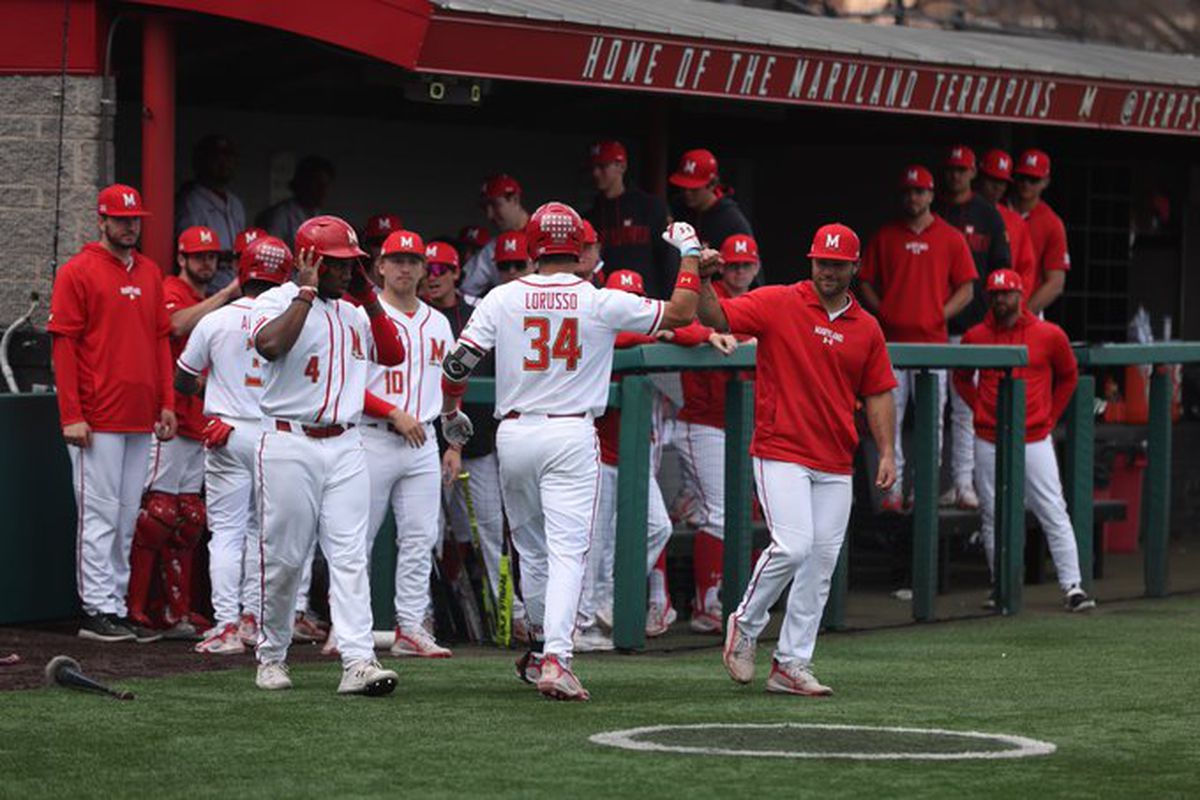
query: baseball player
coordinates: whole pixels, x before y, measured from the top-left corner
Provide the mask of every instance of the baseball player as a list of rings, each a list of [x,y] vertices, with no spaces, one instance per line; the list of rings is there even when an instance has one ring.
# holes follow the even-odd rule
[[[1013,170],[1014,176],[1013,191],[1010,195],[1010,206],[1024,218],[1028,226],[1036,263],[1035,282],[1029,289],[1028,309],[1035,314],[1040,314],[1062,294],[1065,284],[1066,272],[1071,268],[1064,222],[1041,197],[1050,183],[1051,162],[1049,156],[1041,150],[1031,149],[1022,153]]]
[[[1012,269],[1020,275],[1027,292],[1036,280],[1036,263],[1028,226],[1020,215],[1003,202],[1012,182],[1012,158],[1004,150],[994,149],[986,153],[980,164],[978,182],[979,195],[992,203],[1000,214],[1007,232],[1012,260]]]
[[[230,284],[237,276],[236,253],[232,253],[237,233],[245,228],[246,216],[242,200],[231,190],[230,185],[236,173],[237,155],[233,140],[222,134],[208,134],[198,141],[192,152],[193,179],[184,183],[175,197],[176,214],[174,232],[177,237],[185,229],[194,226],[206,227],[217,234],[221,249],[218,269],[207,286],[210,294]]]
[[[116,183],[100,191],[97,202],[99,240],[87,244],[58,270],[54,283],[47,329],[53,338],[52,352],[60,422],[71,463],[77,511],[76,579],[83,615],[78,636],[100,642],[153,641],[160,634],[141,629],[136,633],[125,623],[130,549],[153,431],[158,440],[169,440],[176,434],[175,397],[170,384],[170,321],[164,308],[161,270],[136,249],[145,212],[137,189]]]
[[[335,179],[335,167],[328,159],[313,154],[302,158],[296,163],[292,177],[288,184],[291,196],[265,209],[256,217],[255,224],[287,243],[292,243],[300,225],[307,220],[323,213],[321,209],[324,205]]]
[[[450,442],[470,437],[470,420],[456,408],[471,371],[486,353],[495,349],[497,376],[497,445],[504,502],[524,570],[530,545],[544,547],[549,556],[544,598],[525,593],[527,616],[546,631],[543,651],[531,659],[540,662],[537,690],[549,698],[586,701],[589,695],[571,669],[572,636],[596,509],[599,453],[592,419],[605,411],[615,335],[623,329],[649,334],[687,324],[695,314],[701,255],[708,269],[715,267],[716,253],[703,254],[693,228],[685,223],[673,224],[664,234],[683,255],[677,287],[670,301],[645,299],[623,292],[598,289],[574,276],[581,249],[582,221],[573,208],[553,201],[537,209],[525,230],[537,272],[497,288],[483,299],[444,364],[446,398],[443,407],[443,431]]]
[[[468,225],[460,229],[456,242],[456,250],[458,251],[460,265],[468,262],[481,250],[488,244],[492,237],[486,228],[474,225]]]
[[[265,229],[254,227],[249,227],[240,231],[236,236],[234,240],[233,253],[239,264],[241,256],[248,246],[260,237],[264,237],[270,235]]]
[[[331,609],[343,671],[338,693],[377,695],[390,693],[396,685],[397,673],[382,668],[374,656],[366,548],[370,493],[359,423],[368,381],[368,359],[390,368],[404,362],[405,348],[364,273],[360,259],[365,257],[353,228],[339,217],[321,216],[305,221],[297,232],[297,270],[294,280],[261,294],[255,304],[252,334],[256,351],[263,358],[262,431],[257,454],[262,568],[262,601],[256,685],[265,690],[278,690],[292,687],[285,660],[292,635],[293,611],[301,568],[316,538],[329,564]],[[359,308],[341,299],[347,291],[361,304]]]
[[[495,249],[494,254],[496,269],[501,284],[510,282],[533,272],[533,264],[529,257],[526,238],[524,230],[501,232],[493,242]]]
[[[965,308],[973,296],[976,271],[967,242],[961,233],[931,210],[934,185],[932,174],[922,166],[908,166],[901,180],[902,218],[880,228],[868,245],[859,278],[863,304],[877,315],[889,342],[948,343],[947,322]],[[914,390],[916,370],[898,370],[895,397],[896,418],[895,449],[897,479],[883,500],[882,510],[899,513],[904,507],[903,477],[904,459],[901,439],[903,419],[909,396]],[[943,413],[947,399],[946,371],[938,371],[938,453],[941,453]]]
[[[502,232],[516,232],[524,230],[530,216],[522,204],[522,190],[515,178],[505,174],[497,174],[487,178],[481,188],[480,201],[485,210],[488,220]],[[498,273],[497,266],[501,258],[500,242],[496,239],[483,245],[477,254],[465,262],[462,292],[469,297],[482,297],[493,287],[502,282],[502,275]]]
[[[209,622],[191,611],[193,552],[206,530],[205,504],[201,494],[204,478],[204,433],[207,422],[200,397],[177,395],[175,402],[179,436],[153,446],[149,457],[145,491],[136,523],[130,565],[129,618],[139,626],[152,626],[146,607],[156,559],[161,561],[165,601],[163,620],[169,638],[194,639],[207,629]],[[236,278],[206,299],[206,286],[216,271],[222,243],[214,230],[195,225],[181,232],[177,245],[177,274],[163,279],[165,309],[171,320],[171,352],[176,359],[185,347],[191,331],[204,316],[241,294]]]
[[[208,420],[203,431],[206,514],[211,532],[209,560],[215,626],[195,647],[196,652],[227,655],[240,653],[257,643],[261,599],[258,533],[258,518],[254,511],[254,467],[261,427],[260,401],[262,389],[261,363],[249,335],[253,321],[254,300],[259,294],[288,280],[293,269],[293,255],[283,241],[265,234],[247,245],[239,259],[238,283],[242,288],[242,297],[200,319],[176,363],[175,389],[180,396],[195,396],[201,392],[201,376],[207,375],[204,384],[204,413]]]
[[[698,515],[690,522],[696,530],[693,542],[693,563],[695,590],[690,628],[697,633],[721,633],[722,627],[720,592],[723,570],[725,423],[726,388],[732,374],[722,370],[682,372],[683,407],[679,411],[675,437],[683,471],[690,476],[698,501]],[[721,248],[722,267],[720,280],[712,282],[714,292],[721,299],[742,296],[749,290],[760,269],[758,246],[752,236],[737,234],[726,239]],[[697,322],[673,332],[669,340],[684,347],[709,343],[726,355],[736,349],[737,339]]]
[[[1067,610],[1084,612],[1096,605],[1081,587],[1081,572],[1074,532],[1062,490],[1051,432],[1069,403],[1078,381],[1078,368],[1065,331],[1053,324],[1039,319],[1023,307],[1023,284],[1020,276],[1012,270],[999,270],[990,275],[986,286],[991,310],[982,323],[973,326],[963,337],[963,344],[1027,346],[1030,365],[1014,369],[1012,377],[1026,380],[1025,503],[1039,521],[1050,548]],[[1004,370],[979,370],[977,386],[975,369],[955,369],[953,376],[954,387],[974,411],[975,441],[975,480],[980,492],[983,540],[990,570],[994,571],[994,533],[997,400]],[[984,607],[995,607],[994,599],[989,599]]]
[[[976,155],[972,149],[964,145],[956,145],[949,150],[944,165],[944,188],[939,192],[937,209],[942,218],[959,230],[967,241],[978,275],[971,302],[948,322],[949,342],[958,343],[965,331],[983,318],[987,308],[981,285],[993,270],[1011,267],[1011,253],[1004,221],[992,203],[972,191],[972,183],[977,173]],[[939,498],[940,505],[974,510],[978,508],[978,499],[973,484],[973,434],[970,410],[956,393],[949,393],[949,401],[951,410],[950,455],[951,486]]]
[[[401,229],[390,234],[381,247],[377,267],[384,281],[379,303],[398,329],[407,355],[405,363],[391,367],[372,365],[369,371],[363,438],[370,484],[370,511],[365,552],[372,553],[376,536],[390,506],[396,525],[397,558],[394,581],[395,636],[392,655],[448,659],[452,651],[439,645],[422,624],[428,603],[433,550],[439,539],[442,468],[433,423],[442,408],[441,364],[453,339],[448,319],[417,298],[417,289],[426,276],[426,246],[418,233]]]
[[[694,226],[702,242],[717,247],[732,235],[739,234],[753,236],[753,231],[748,221],[727,190],[721,186],[717,159],[710,150],[694,149],[683,154],[675,171],[667,178],[671,184],[681,190],[681,203],[673,208],[673,218],[688,222]]]
[[[582,240],[583,244],[580,259],[580,267],[577,276],[598,286],[605,286],[606,280],[603,270],[604,263],[601,257],[602,247],[598,234],[592,223],[585,218],[582,223],[584,227]]]
[[[704,284],[699,313],[700,321],[719,330],[756,336],[758,345],[754,432],[751,448],[756,485],[772,540],[759,558],[738,609],[729,617],[723,659],[733,680],[747,684],[753,679],[756,641],[769,620],[770,609],[790,582],[792,586],[766,690],[801,695],[829,695],[833,691],[813,676],[811,661],[821,617],[851,511],[853,458],[857,440],[855,405],[860,398],[881,457],[874,484],[884,491],[895,481],[893,374],[880,324],[854,301],[848,290],[859,264],[859,239],[845,225],[831,224],[818,229],[809,252],[812,279],[790,285],[766,286],[736,298],[720,299],[708,281]]]
[[[394,232],[404,229],[403,221],[398,215],[389,213],[381,213],[373,215],[367,219],[363,229],[362,243],[370,258],[372,266],[378,258],[383,242]],[[379,287],[378,275],[371,275],[372,279],[377,281]],[[375,270],[368,270],[369,274]]]

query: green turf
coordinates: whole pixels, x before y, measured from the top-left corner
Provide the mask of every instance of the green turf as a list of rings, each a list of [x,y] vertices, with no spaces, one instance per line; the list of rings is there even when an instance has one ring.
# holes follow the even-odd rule
[[[494,796],[515,797],[881,797],[1195,797],[1200,791],[1200,597],[1179,597],[1098,609],[1093,615],[1026,615],[822,638],[816,674],[838,692],[829,700],[767,696],[761,689],[770,652],[760,649],[760,675],[752,688],[737,687],[727,679],[715,648],[686,654],[580,657],[577,670],[594,695],[591,704],[548,703],[511,676],[508,655],[401,664],[401,688],[387,699],[336,697],[337,666],[316,664],[294,670],[295,691],[269,694],[255,690],[250,669],[126,682],[139,696],[132,704],[50,690],[0,694],[0,797],[240,798]],[[671,723],[787,721],[943,728],[1021,735],[1056,743],[1058,752],[1045,757],[991,762],[869,762],[736,758],[633,752],[592,745],[587,737],[599,731]]]

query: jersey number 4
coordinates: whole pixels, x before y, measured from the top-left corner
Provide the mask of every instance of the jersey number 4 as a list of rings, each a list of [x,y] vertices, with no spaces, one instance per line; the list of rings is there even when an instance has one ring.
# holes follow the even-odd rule
[[[318,383],[320,376],[318,356],[312,356],[308,361],[303,371],[303,374],[309,377],[314,384]]]
[[[534,357],[526,357],[523,362],[524,371],[544,371],[550,368],[551,359],[561,360],[565,362],[565,369],[569,371],[575,370],[582,355],[578,334],[578,318],[568,317],[562,319],[552,344],[551,320],[545,317],[524,317],[524,331],[534,331],[534,337],[530,343]]]

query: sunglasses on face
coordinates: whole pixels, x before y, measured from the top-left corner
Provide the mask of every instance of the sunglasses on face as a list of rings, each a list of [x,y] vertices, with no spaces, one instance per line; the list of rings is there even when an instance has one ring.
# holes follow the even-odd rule
[[[428,275],[431,277],[441,277],[441,276],[454,271],[454,267],[448,264],[434,263],[428,264]]]

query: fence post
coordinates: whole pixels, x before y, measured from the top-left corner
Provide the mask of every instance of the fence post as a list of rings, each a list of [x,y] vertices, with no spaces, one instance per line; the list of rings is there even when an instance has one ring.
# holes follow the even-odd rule
[[[1023,379],[1012,378],[1010,372],[1001,382],[998,408],[1000,416],[997,421],[996,502],[994,534],[995,546],[995,569],[998,609],[1005,614],[1014,614],[1021,611],[1024,569],[1025,517],[1024,491],[1025,469],[1025,388]]]
[[[652,391],[651,380],[647,375],[629,374],[621,381],[621,426],[619,440],[619,465],[617,488],[617,511],[614,568],[614,621],[613,638],[615,646],[622,649],[642,649],[645,644],[645,622],[647,590],[647,527]]]
[[[372,608],[375,630],[390,630],[396,626],[394,601],[395,585],[395,570],[397,558],[396,529],[393,513],[387,513],[376,538],[372,554],[368,552]]]
[[[1171,379],[1168,370],[1156,370],[1150,380],[1148,462],[1143,482],[1141,533],[1144,556],[1145,594],[1151,597],[1161,597],[1167,595],[1167,569],[1170,515],[1171,449]]]
[[[1095,378],[1090,375],[1081,375],[1066,415],[1067,438],[1065,452],[1065,485],[1078,551],[1083,587],[1091,593],[1094,571],[1094,414]]]
[[[752,565],[753,536],[751,526],[752,482],[752,465],[749,449],[754,425],[753,382],[734,377],[726,385],[725,506],[723,573],[721,594],[723,618],[727,618],[737,607],[745,591]]]
[[[847,530],[831,580],[830,590],[823,614],[822,625],[826,630],[841,630],[845,628],[845,602],[848,586],[849,531]]]
[[[918,621],[929,621],[935,618],[934,608],[937,583],[938,513],[939,459],[938,437],[939,419],[943,411],[939,403],[939,383],[937,373],[923,369],[916,377],[916,410],[914,476],[913,539],[913,618]]]

